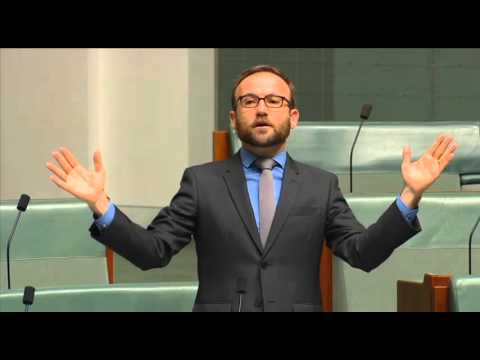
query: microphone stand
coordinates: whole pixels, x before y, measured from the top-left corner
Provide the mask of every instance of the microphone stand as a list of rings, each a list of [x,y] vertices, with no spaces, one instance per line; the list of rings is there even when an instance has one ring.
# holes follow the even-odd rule
[[[11,289],[10,267],[10,246],[17,226],[22,212],[20,211],[19,211],[15,222],[14,227],[11,233],[7,243],[7,273],[8,285],[8,289]]]
[[[351,148],[350,155],[350,193],[354,192],[353,191],[353,187],[352,178],[353,176],[352,171],[352,167],[353,151],[355,146],[361,129],[365,120],[365,119],[362,118],[362,120],[358,129]]]
[[[469,239],[468,255],[469,265],[469,275],[471,275],[471,264],[472,260],[471,255],[472,241],[473,235],[477,227],[480,222],[480,216],[479,216],[470,234]]]
[[[359,134],[364,122],[369,118],[372,109],[372,105],[368,104],[366,104],[362,106],[362,107],[360,116],[362,120],[359,126],[352,145],[350,152],[350,174],[349,172],[350,178],[350,193],[354,192],[353,191],[353,153]]]
[[[16,220],[14,226],[7,242],[7,271],[8,285],[8,289],[11,289],[10,268],[10,246],[17,226],[22,212],[26,211],[28,204],[30,200],[30,196],[26,194],[22,194],[18,202],[17,207],[18,212]]]
[[[246,279],[244,278],[238,278],[237,281],[237,292],[239,296],[239,301],[238,312],[242,312],[243,298],[243,297],[246,292]]]

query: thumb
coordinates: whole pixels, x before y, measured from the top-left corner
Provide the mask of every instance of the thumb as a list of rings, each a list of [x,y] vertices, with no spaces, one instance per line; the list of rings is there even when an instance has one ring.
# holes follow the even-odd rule
[[[95,170],[96,172],[100,172],[103,171],[103,163],[101,153],[98,149],[94,153],[93,158]]]
[[[411,163],[412,154],[412,150],[410,146],[411,145],[405,145],[403,148],[403,164],[406,165]]]

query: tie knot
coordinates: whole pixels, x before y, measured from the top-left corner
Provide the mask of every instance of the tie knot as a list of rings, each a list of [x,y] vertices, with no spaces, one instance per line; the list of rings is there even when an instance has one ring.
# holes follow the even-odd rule
[[[270,158],[258,158],[254,163],[256,167],[262,170],[262,171],[266,169],[271,170],[272,170],[275,165],[277,164],[276,161]]]

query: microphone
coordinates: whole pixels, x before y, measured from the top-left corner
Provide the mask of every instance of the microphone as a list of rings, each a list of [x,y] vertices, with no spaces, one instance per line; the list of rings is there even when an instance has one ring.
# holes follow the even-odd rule
[[[469,238],[468,256],[469,268],[469,275],[471,275],[471,266],[472,256],[471,252],[472,242],[473,235],[477,227],[480,222],[480,215],[471,231]]]
[[[17,205],[17,209],[19,210],[14,226],[10,235],[7,244],[7,269],[8,285],[8,289],[11,289],[10,272],[10,245],[12,241],[15,231],[21,215],[21,213],[25,211],[28,205],[30,198],[27,194],[22,194],[19,200]]]
[[[246,279],[244,278],[238,278],[237,281],[237,292],[239,295],[239,301],[238,312],[240,312],[242,311],[242,307],[243,301],[242,303],[243,298],[243,294],[247,293],[246,292]]]
[[[29,311],[29,307],[33,304],[34,298],[35,288],[31,286],[26,286],[24,290],[23,301],[24,306],[25,304],[25,312],[27,312]]]
[[[352,163],[354,147],[355,147],[360,131],[365,120],[367,120],[369,117],[372,109],[372,105],[368,104],[364,104],[362,107],[360,117],[362,119],[359,126],[350,151],[350,166],[349,170],[350,176],[350,193],[354,192],[353,191],[352,174]]]

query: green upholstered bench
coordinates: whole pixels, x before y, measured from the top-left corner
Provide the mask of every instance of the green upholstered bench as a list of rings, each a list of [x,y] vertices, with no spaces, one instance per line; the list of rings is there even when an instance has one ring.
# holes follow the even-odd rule
[[[358,193],[378,193],[399,191],[403,184],[400,172],[403,145],[412,145],[414,160],[428,149],[439,133],[449,133],[454,135],[460,146],[455,158],[438,181],[431,187],[430,192],[442,192],[466,190],[480,190],[480,122],[427,122],[423,123],[413,122],[366,122],[363,127],[356,145],[353,158],[353,192]],[[349,175],[350,149],[358,128],[359,122],[310,122],[300,121],[299,126],[292,130],[288,143],[288,151],[296,160],[333,172],[339,176],[340,186],[344,192],[349,192]],[[240,148],[241,144],[233,129],[229,131],[232,154]]]
[[[450,311],[459,312],[480,312],[480,276],[455,276],[451,278],[450,285]]]
[[[87,205],[74,199],[37,200],[32,199],[25,213],[23,213],[10,248],[11,270],[11,288],[21,289],[28,284],[36,287],[57,286],[65,286],[87,284],[108,284],[106,250],[104,246],[90,238],[88,229],[92,221],[92,215]],[[7,276],[6,253],[7,241],[17,215],[17,201],[1,201],[0,206],[0,264],[0,289],[7,289]]]
[[[164,284],[120,284],[46,288],[36,289],[34,303],[29,309],[33,312],[188,312],[192,311],[198,285],[193,282],[172,282]],[[5,290],[0,292],[0,312],[23,312],[25,307],[22,302],[23,296],[23,290]]]
[[[396,285],[398,280],[422,281],[424,273],[447,274],[460,277],[468,272],[468,259],[467,254],[469,234],[480,213],[480,194],[472,192],[433,193],[424,194],[418,214],[423,230],[395,251],[383,264],[369,273],[353,268],[338,258],[333,259],[333,311],[396,311]],[[396,194],[380,195],[361,195],[349,194],[346,198],[358,220],[366,226],[372,224],[395,199]],[[474,272],[480,270],[480,228],[473,236],[472,264]]]
[[[38,287],[108,284],[107,260],[105,253],[105,247],[90,237],[88,229],[93,221],[91,213],[87,205],[75,199],[63,199],[41,200],[32,199],[25,213],[23,213],[10,249],[12,288],[20,289],[27,285]],[[120,256],[114,256],[114,274],[115,282],[123,283],[150,282],[197,282],[195,246],[192,242],[173,258],[168,267],[146,271],[141,270]],[[0,205],[0,234],[2,241],[0,245],[0,289],[7,289],[6,243],[17,214],[16,201],[2,201]],[[135,222],[146,227],[162,208],[149,206],[118,206]]]

